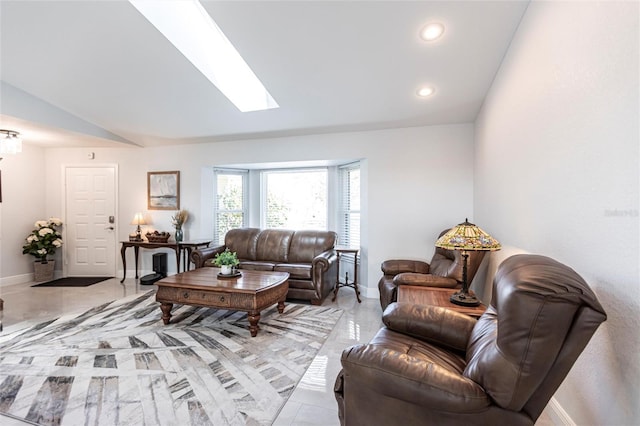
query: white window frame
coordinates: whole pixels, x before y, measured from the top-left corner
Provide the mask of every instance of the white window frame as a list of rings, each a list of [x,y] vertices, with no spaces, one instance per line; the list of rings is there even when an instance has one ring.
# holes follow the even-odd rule
[[[220,213],[242,213],[242,227],[246,227],[249,221],[249,170],[214,168],[214,177],[213,181],[214,191],[214,216],[213,220],[214,230],[213,240],[214,244],[221,244],[225,241],[220,241],[218,217]],[[219,209],[218,200],[218,175],[238,175],[242,176],[242,210],[223,210]]]
[[[305,167],[303,168],[288,168],[266,169],[260,169],[260,227],[264,229],[267,227],[266,221],[267,219],[267,182],[266,175],[273,173],[292,173],[311,172],[324,171],[326,174],[327,184],[325,196],[325,214],[326,220],[324,230],[330,229],[330,211],[331,202],[329,198],[330,186],[330,172],[328,167]]]

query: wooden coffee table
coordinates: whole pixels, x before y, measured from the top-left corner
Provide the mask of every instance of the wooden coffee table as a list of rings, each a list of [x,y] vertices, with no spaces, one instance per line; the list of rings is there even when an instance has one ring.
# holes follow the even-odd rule
[[[155,283],[158,287],[156,301],[161,302],[162,317],[164,324],[169,324],[171,317],[171,310],[174,303],[243,311],[248,312],[249,328],[252,337],[256,336],[259,329],[260,312],[266,308],[276,303],[279,314],[284,312],[284,303],[287,294],[289,273],[283,272],[276,272],[241,270],[238,278],[218,278],[220,268],[204,267],[195,270],[182,273],[167,277]]]
[[[486,305],[480,304],[479,306],[471,307],[453,304],[449,299],[451,295],[460,289],[428,287],[418,286],[400,285],[398,288],[398,294],[397,301],[410,303],[443,307],[474,317],[480,317],[486,309]]]

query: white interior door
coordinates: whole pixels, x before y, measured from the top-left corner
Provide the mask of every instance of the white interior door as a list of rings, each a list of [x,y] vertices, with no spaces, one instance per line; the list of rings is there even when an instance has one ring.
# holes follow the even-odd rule
[[[116,172],[115,167],[66,167],[65,172],[66,194],[66,221],[65,264],[67,276],[115,276],[116,230],[115,218],[116,196]]]

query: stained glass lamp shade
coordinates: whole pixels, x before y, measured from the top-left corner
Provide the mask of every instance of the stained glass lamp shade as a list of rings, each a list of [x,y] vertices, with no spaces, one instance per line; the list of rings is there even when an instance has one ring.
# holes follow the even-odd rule
[[[454,293],[449,300],[453,303],[464,306],[476,306],[481,303],[473,294],[469,292],[469,284],[467,281],[467,266],[469,251],[496,251],[501,249],[500,243],[476,225],[465,220],[466,221],[455,226],[436,241],[435,246],[450,250],[459,250],[463,258],[463,283],[461,291]]]

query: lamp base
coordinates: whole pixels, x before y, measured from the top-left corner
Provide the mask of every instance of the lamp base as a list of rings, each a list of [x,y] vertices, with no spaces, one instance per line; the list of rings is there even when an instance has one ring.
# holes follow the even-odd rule
[[[466,306],[479,306],[480,302],[475,296],[467,292],[467,293],[460,292],[456,292],[450,296],[450,302],[457,305]]]

